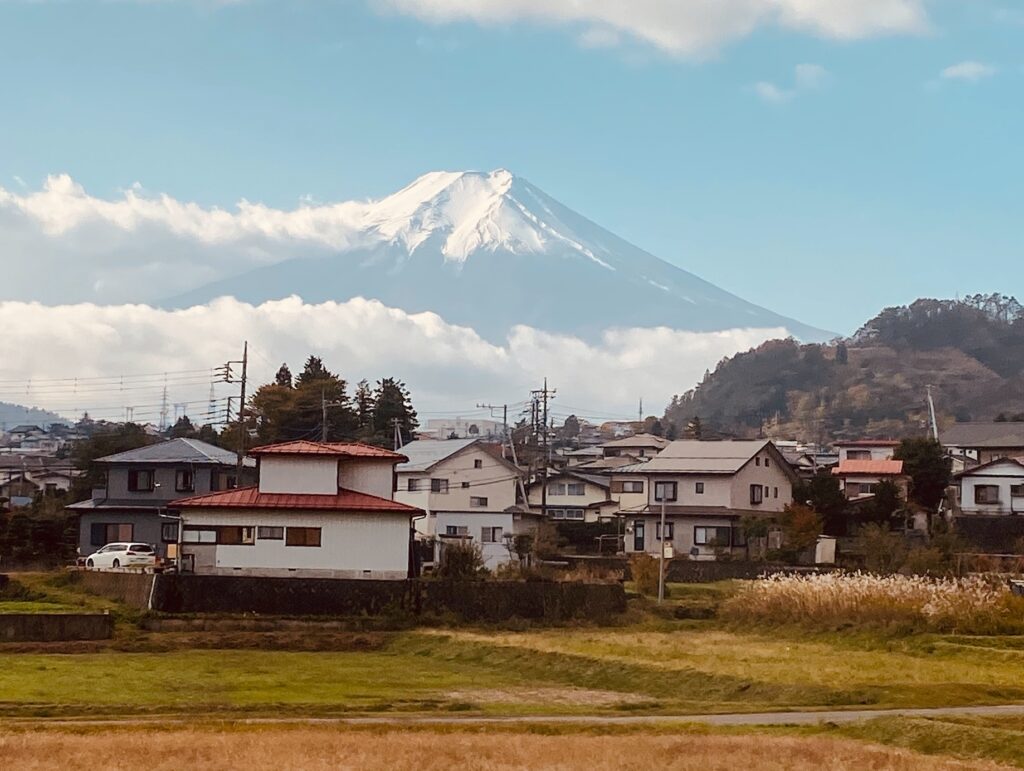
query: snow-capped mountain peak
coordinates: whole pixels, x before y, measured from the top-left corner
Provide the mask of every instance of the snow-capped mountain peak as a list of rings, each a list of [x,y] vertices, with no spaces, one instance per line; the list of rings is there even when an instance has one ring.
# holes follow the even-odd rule
[[[542,200],[543,194],[527,182],[504,168],[488,172],[432,172],[422,176],[403,189],[381,200],[368,203],[359,228],[393,244],[401,244],[412,254],[429,241],[440,243],[440,251],[448,262],[465,262],[474,252],[503,250],[516,254],[544,252],[553,241],[567,246],[608,267],[583,245],[569,227],[558,219]]]

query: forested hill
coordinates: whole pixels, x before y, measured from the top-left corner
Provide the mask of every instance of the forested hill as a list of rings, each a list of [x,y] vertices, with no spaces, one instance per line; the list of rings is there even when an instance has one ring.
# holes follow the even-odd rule
[[[45,428],[55,423],[66,424],[68,421],[55,413],[40,409],[4,402],[0,402],[0,430],[9,430],[15,426],[24,424],[35,425]]]
[[[742,436],[756,435],[761,429],[773,436],[810,440],[904,435],[924,432],[927,424],[926,388],[932,385],[940,426],[957,421],[1020,417],[1024,414],[1024,309],[1013,297],[980,295],[958,300],[919,300],[908,307],[887,308],[850,338],[830,344],[801,345],[791,339],[770,341],[755,349],[722,361],[695,389],[672,399],[665,416],[672,431],[682,436],[696,416],[704,429]]]

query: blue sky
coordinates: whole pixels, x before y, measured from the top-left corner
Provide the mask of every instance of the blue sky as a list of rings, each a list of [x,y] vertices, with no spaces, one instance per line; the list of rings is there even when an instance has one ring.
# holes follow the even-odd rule
[[[304,196],[320,201],[382,196],[429,170],[508,167],[611,231],[752,301],[818,326],[847,333],[884,306],[917,298],[989,291],[1024,294],[1021,227],[1024,118],[1024,11],[1012,0],[938,0],[923,3],[926,23],[888,35],[877,30],[837,36],[794,25],[761,24],[693,51],[653,41],[615,19],[524,19],[491,0],[497,18],[469,18],[439,0],[440,17],[429,10],[431,0],[397,0],[390,9],[361,0],[204,2],[0,2],[0,188],[38,189],[48,174],[66,172],[95,196],[112,197],[135,182],[182,200],[229,207],[241,198],[291,208]],[[916,0],[876,0],[880,3],[916,5]]]

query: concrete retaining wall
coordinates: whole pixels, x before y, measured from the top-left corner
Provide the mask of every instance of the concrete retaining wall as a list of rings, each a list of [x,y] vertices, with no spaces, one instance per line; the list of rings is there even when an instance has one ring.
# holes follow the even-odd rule
[[[112,616],[100,614],[0,614],[0,642],[44,642],[111,639],[113,632],[114,622]]]
[[[72,574],[77,582],[88,592],[115,600],[136,609],[143,610],[148,609],[154,581],[160,576],[136,572],[80,571]]]

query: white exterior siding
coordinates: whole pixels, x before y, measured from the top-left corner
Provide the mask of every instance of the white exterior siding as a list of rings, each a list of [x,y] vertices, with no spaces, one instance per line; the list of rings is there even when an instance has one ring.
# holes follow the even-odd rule
[[[287,575],[295,572],[353,578],[404,579],[408,576],[410,527],[408,515],[389,513],[312,512],[247,510],[182,510],[185,528],[208,526],[232,526],[257,528],[252,545],[200,545],[196,552],[213,552],[211,572],[232,572],[243,569],[249,575]],[[260,539],[257,531],[261,527],[298,527],[321,528],[321,546],[288,546],[285,539]],[[188,555],[191,544],[184,543],[183,552]]]
[[[867,446],[851,446],[837,445],[840,463],[850,460],[892,460],[896,447],[889,445]]]
[[[338,460],[334,457],[324,457],[306,456],[265,456],[260,460],[259,477],[259,492],[264,493],[288,493],[333,495],[338,493]]]
[[[375,461],[347,461],[339,465],[337,487],[364,493],[387,499],[392,499],[394,488],[394,468],[390,463]]]
[[[695,543],[695,528],[738,528],[738,519],[721,516],[666,516],[666,523],[672,526],[672,544],[675,558],[687,558],[701,560],[710,560],[715,558],[715,546]],[[626,522],[625,549],[627,553],[635,553],[644,552],[655,555],[659,552],[660,541],[657,537],[660,521],[660,516],[647,514],[642,516],[628,516]],[[642,539],[637,536],[642,531]]]
[[[509,562],[510,558],[503,536],[507,534],[527,532],[530,528],[528,524],[524,525],[522,520],[517,521],[512,513],[498,512],[438,512],[428,518],[437,535],[442,537],[446,535],[449,528],[466,528],[465,533],[473,542],[481,547],[486,567],[492,570],[502,564]],[[502,527],[502,538],[494,543],[483,543],[483,529]]]
[[[968,473],[960,478],[960,506],[963,514],[1024,514],[1024,469],[1015,463],[1007,461],[989,466],[975,473]],[[977,491],[979,487],[995,488],[995,499],[993,502],[990,490]]]
[[[457,511],[501,512],[516,504],[517,472],[479,447],[472,446],[467,449],[441,461],[428,471],[400,471],[394,500],[432,512],[444,510]],[[447,481],[447,492],[431,492],[431,479]],[[420,489],[416,491],[409,491],[409,479],[418,481]],[[486,499],[486,505],[478,505],[481,499]]]

